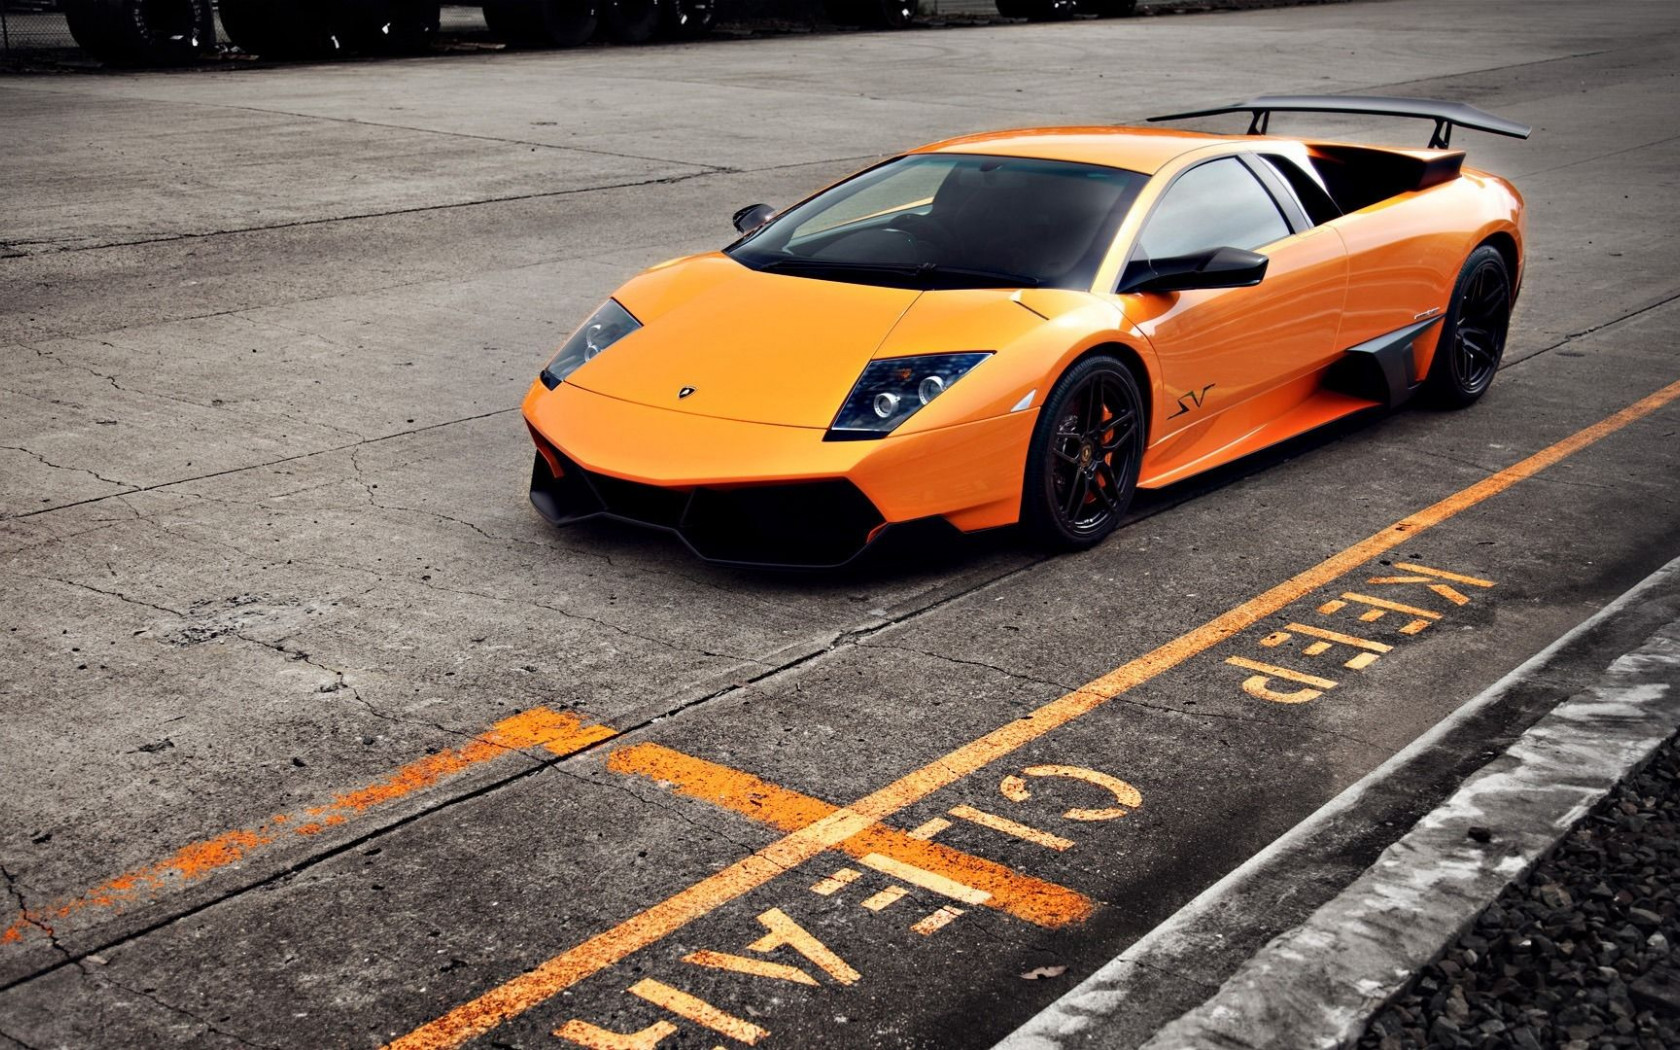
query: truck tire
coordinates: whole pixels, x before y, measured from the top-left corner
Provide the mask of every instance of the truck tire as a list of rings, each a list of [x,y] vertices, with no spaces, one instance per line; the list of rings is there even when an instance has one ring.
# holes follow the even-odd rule
[[[483,9],[487,25],[493,35],[511,44],[530,47],[574,47],[585,43],[593,36],[599,21],[599,6],[597,0],[497,0],[485,4]]]
[[[215,45],[214,19],[209,0],[66,0],[64,11],[70,32],[78,45],[94,57],[110,65],[177,65],[195,61],[202,51]]]
[[[266,59],[321,59],[339,54],[346,48],[346,31],[341,7],[332,0],[220,0],[219,7],[223,27],[229,39],[243,50]]]
[[[669,0],[663,5],[662,32],[668,37],[680,40],[689,40],[702,38],[711,32],[717,18],[717,0]]]

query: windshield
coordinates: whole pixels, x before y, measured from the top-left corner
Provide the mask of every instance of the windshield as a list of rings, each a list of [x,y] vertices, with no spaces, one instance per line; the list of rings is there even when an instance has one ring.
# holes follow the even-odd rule
[[[1043,287],[1089,289],[1120,222],[1147,176],[1121,169],[1053,160],[950,154],[915,154],[890,161],[836,186],[789,210],[727,250],[734,259],[754,269],[820,279],[917,288]]]

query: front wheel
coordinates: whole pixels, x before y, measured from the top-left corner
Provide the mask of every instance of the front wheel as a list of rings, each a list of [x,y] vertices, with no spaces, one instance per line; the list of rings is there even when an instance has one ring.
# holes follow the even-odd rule
[[[1443,408],[1463,408],[1478,400],[1492,383],[1501,362],[1508,329],[1511,306],[1511,280],[1503,256],[1492,246],[1482,245],[1472,252],[1462,269],[1442,326],[1437,346],[1425,383],[1429,399]]]
[[[1129,369],[1111,357],[1093,357],[1074,366],[1055,384],[1041,411],[1029,447],[1022,501],[1022,525],[1036,542],[1051,549],[1076,550],[1092,547],[1115,529],[1134,496],[1146,440],[1146,420],[1141,394]]]

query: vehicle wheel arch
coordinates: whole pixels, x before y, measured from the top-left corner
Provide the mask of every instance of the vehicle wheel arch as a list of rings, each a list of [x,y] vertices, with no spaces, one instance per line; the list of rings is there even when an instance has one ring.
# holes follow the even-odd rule
[[[1150,434],[1156,408],[1155,401],[1159,393],[1158,384],[1142,350],[1125,341],[1110,339],[1092,345],[1070,356],[1062,365],[1051,380],[1051,386],[1065,374],[1089,358],[1103,356],[1115,358],[1129,370],[1143,397],[1146,433]]]
[[[1487,234],[1470,250],[1472,254],[1477,247],[1490,246],[1499,252],[1505,263],[1513,284],[1513,300],[1516,288],[1520,287],[1521,263],[1521,255],[1517,239],[1510,231],[1500,229]]]

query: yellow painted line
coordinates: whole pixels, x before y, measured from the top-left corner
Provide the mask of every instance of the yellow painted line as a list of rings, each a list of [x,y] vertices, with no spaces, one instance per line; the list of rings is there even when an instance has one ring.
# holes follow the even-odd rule
[[[813,986],[818,986],[818,981],[807,972],[794,966],[709,950],[698,950],[683,957],[682,961],[693,965]]]
[[[973,905],[985,904],[993,898],[991,893],[963,883],[918,866],[875,853],[870,853],[860,859],[861,863],[879,872],[959,901]]]
[[[923,936],[928,936],[936,932],[963,914],[963,910],[948,905],[942,907],[911,926],[911,931]]]
[[[1227,664],[1259,672],[1262,674],[1316,687],[1321,690],[1333,688],[1337,685],[1335,681],[1238,656],[1233,656],[1226,659]]]
[[[975,824],[1057,851],[1064,851],[1076,845],[1073,841],[1003,817],[965,805],[958,805],[949,810],[952,815]]]
[[[857,801],[787,836],[389,1043],[390,1050],[438,1050],[455,1047],[490,1030],[731,901],[749,893],[861,831],[1099,707],[1128,690],[1182,664],[1425,531],[1493,497],[1680,398],[1680,382],[1675,382],[1610,416],[1374,534],[1188,632],[1012,722],[969,743]]]
[[[1309,625],[1291,622],[1285,630],[1289,632],[1299,633],[1351,647],[1368,650],[1374,654],[1388,653],[1393,649],[1391,645]]]
[[[120,912],[137,902],[149,900],[164,888],[195,882],[289,838],[315,836],[329,828],[342,825],[375,808],[393,803],[513,750],[539,747],[562,757],[618,735],[616,730],[600,725],[586,726],[575,714],[538,707],[507,717],[466,743],[405,763],[384,779],[337,796],[327,802],[298,812],[277,814],[252,827],[232,830],[191,843],[165,858],[114,877],[74,897],[19,912],[9,926],[0,931],[0,945],[20,941],[32,929],[50,936],[54,924],[87,909]]]
[[[888,907],[908,895],[909,890],[902,886],[893,885],[879,891],[861,902],[861,907],[878,912]]]
[[[915,838],[908,833],[885,825],[873,824],[837,842],[833,848],[893,876],[896,872],[878,864],[897,864],[922,875],[905,880],[974,904],[982,903],[1043,927],[1058,927],[1085,920],[1095,908],[1086,896],[1058,884],[1028,876],[1006,866],[936,843]],[[789,833],[836,812],[837,806],[764,780],[748,773],[649,742],[617,750],[608,757],[607,767],[614,772],[645,777],[686,796],[706,801]],[[848,882],[837,873],[811,887],[824,896],[834,892],[829,880]]]
[[[750,1046],[770,1034],[767,1030],[726,1012],[697,997],[653,979],[644,979],[628,989],[630,993],[672,1013]]]

